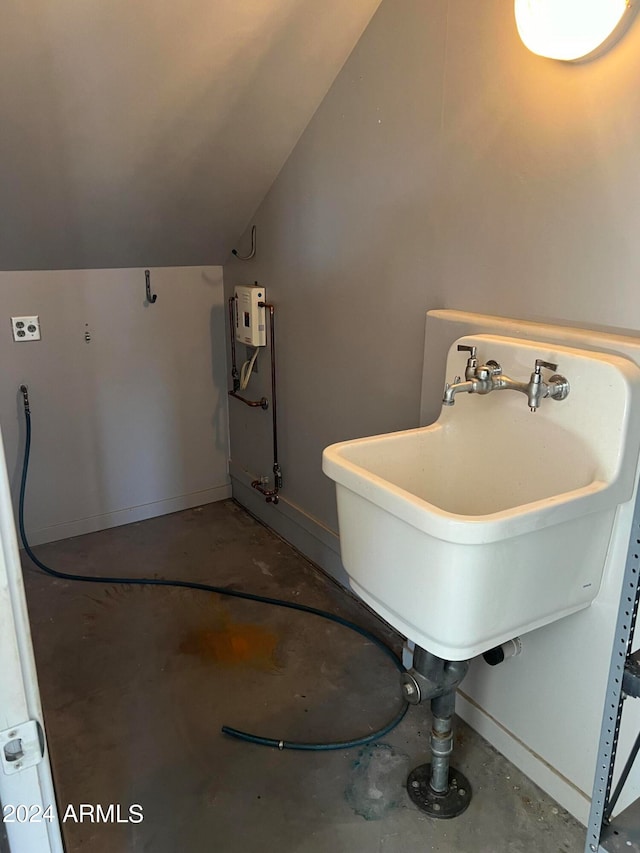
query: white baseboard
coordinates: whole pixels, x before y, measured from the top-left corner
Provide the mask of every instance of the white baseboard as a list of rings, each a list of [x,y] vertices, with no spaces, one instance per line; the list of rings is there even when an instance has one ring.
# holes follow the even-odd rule
[[[227,483],[204,490],[124,509],[27,531],[30,544],[37,545],[68,538],[172,513],[232,497],[231,483]]]
[[[267,503],[264,497],[255,489],[251,488],[251,483],[256,477],[230,460],[229,471],[232,482],[233,497],[254,515],[266,524],[343,586],[348,588],[348,577],[342,565],[338,535],[285,498],[280,497],[277,505]]]
[[[456,712],[468,725],[482,736],[504,756],[585,826],[587,826],[591,801],[589,797],[528,747],[518,738],[487,713],[464,693],[464,689],[458,688],[456,699]]]

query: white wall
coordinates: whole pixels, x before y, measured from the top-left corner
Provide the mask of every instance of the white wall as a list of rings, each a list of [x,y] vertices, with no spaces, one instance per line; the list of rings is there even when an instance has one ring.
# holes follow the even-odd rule
[[[637,147],[640,132],[640,16],[612,51],[590,63],[564,64],[534,56],[519,42],[511,0],[384,0],[255,216],[261,238],[255,261],[225,266],[225,285],[257,279],[277,306],[283,493],[280,505],[266,507],[247,486],[250,474],[269,472],[268,423],[239,408],[231,410],[231,452],[234,494],[340,579],[334,489],[321,472],[321,450],[333,441],[418,425],[425,310],[441,307],[582,325],[640,329],[640,243],[636,234],[640,213],[640,174]],[[481,704],[513,725],[519,710],[498,695],[509,691],[506,670],[470,688]],[[546,691],[526,699],[555,718],[553,680]],[[262,373],[251,386],[257,395],[268,389]],[[580,711],[568,704],[564,712],[580,726]],[[589,794],[588,770],[577,785]],[[532,749],[524,732],[521,753]]]
[[[157,303],[146,304],[144,269],[128,269],[22,272],[0,272],[0,300],[4,316],[0,320],[0,417],[13,493],[17,495],[24,436],[24,419],[19,384],[28,384],[32,410],[33,442],[26,511],[27,528],[34,544],[153,516],[227,497],[230,492],[227,470],[228,440],[225,349],[225,315],[221,267],[152,268],[151,280]],[[32,314],[40,316],[42,336],[41,342],[13,342],[9,317]]]

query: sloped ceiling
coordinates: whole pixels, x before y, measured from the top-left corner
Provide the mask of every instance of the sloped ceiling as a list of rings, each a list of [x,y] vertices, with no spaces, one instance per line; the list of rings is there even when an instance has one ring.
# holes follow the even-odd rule
[[[88,0],[4,0],[0,38],[0,269],[29,269],[216,264],[223,263],[378,6],[378,0]]]

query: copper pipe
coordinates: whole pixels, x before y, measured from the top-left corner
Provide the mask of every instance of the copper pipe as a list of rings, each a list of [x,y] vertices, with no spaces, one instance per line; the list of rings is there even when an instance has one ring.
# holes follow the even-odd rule
[[[259,480],[253,481],[251,485],[263,494],[268,502],[278,503],[278,497],[279,491],[282,487],[282,475],[278,458],[277,420],[276,371],[275,336],[275,307],[271,304],[260,302],[258,307],[264,307],[269,310],[270,330],[269,336],[270,342],[271,388],[272,433],[273,441],[273,463],[274,489],[265,489]]]
[[[266,502],[272,502],[275,504],[277,504],[279,500],[278,494],[279,494],[278,488],[270,489],[265,489],[260,480],[252,481],[251,486],[257,490],[266,497]]]
[[[249,400],[232,390],[228,391],[228,395],[237,399],[241,401],[247,405],[251,407],[260,407],[265,410],[268,408],[269,404],[267,398],[263,397],[259,400]]]

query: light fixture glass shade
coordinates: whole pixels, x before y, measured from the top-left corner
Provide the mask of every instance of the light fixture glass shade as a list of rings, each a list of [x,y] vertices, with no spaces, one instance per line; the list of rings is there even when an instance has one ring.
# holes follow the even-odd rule
[[[547,57],[563,60],[575,60],[593,53],[616,30],[628,8],[628,0],[515,0],[515,15],[518,32],[525,46],[534,53]]]

